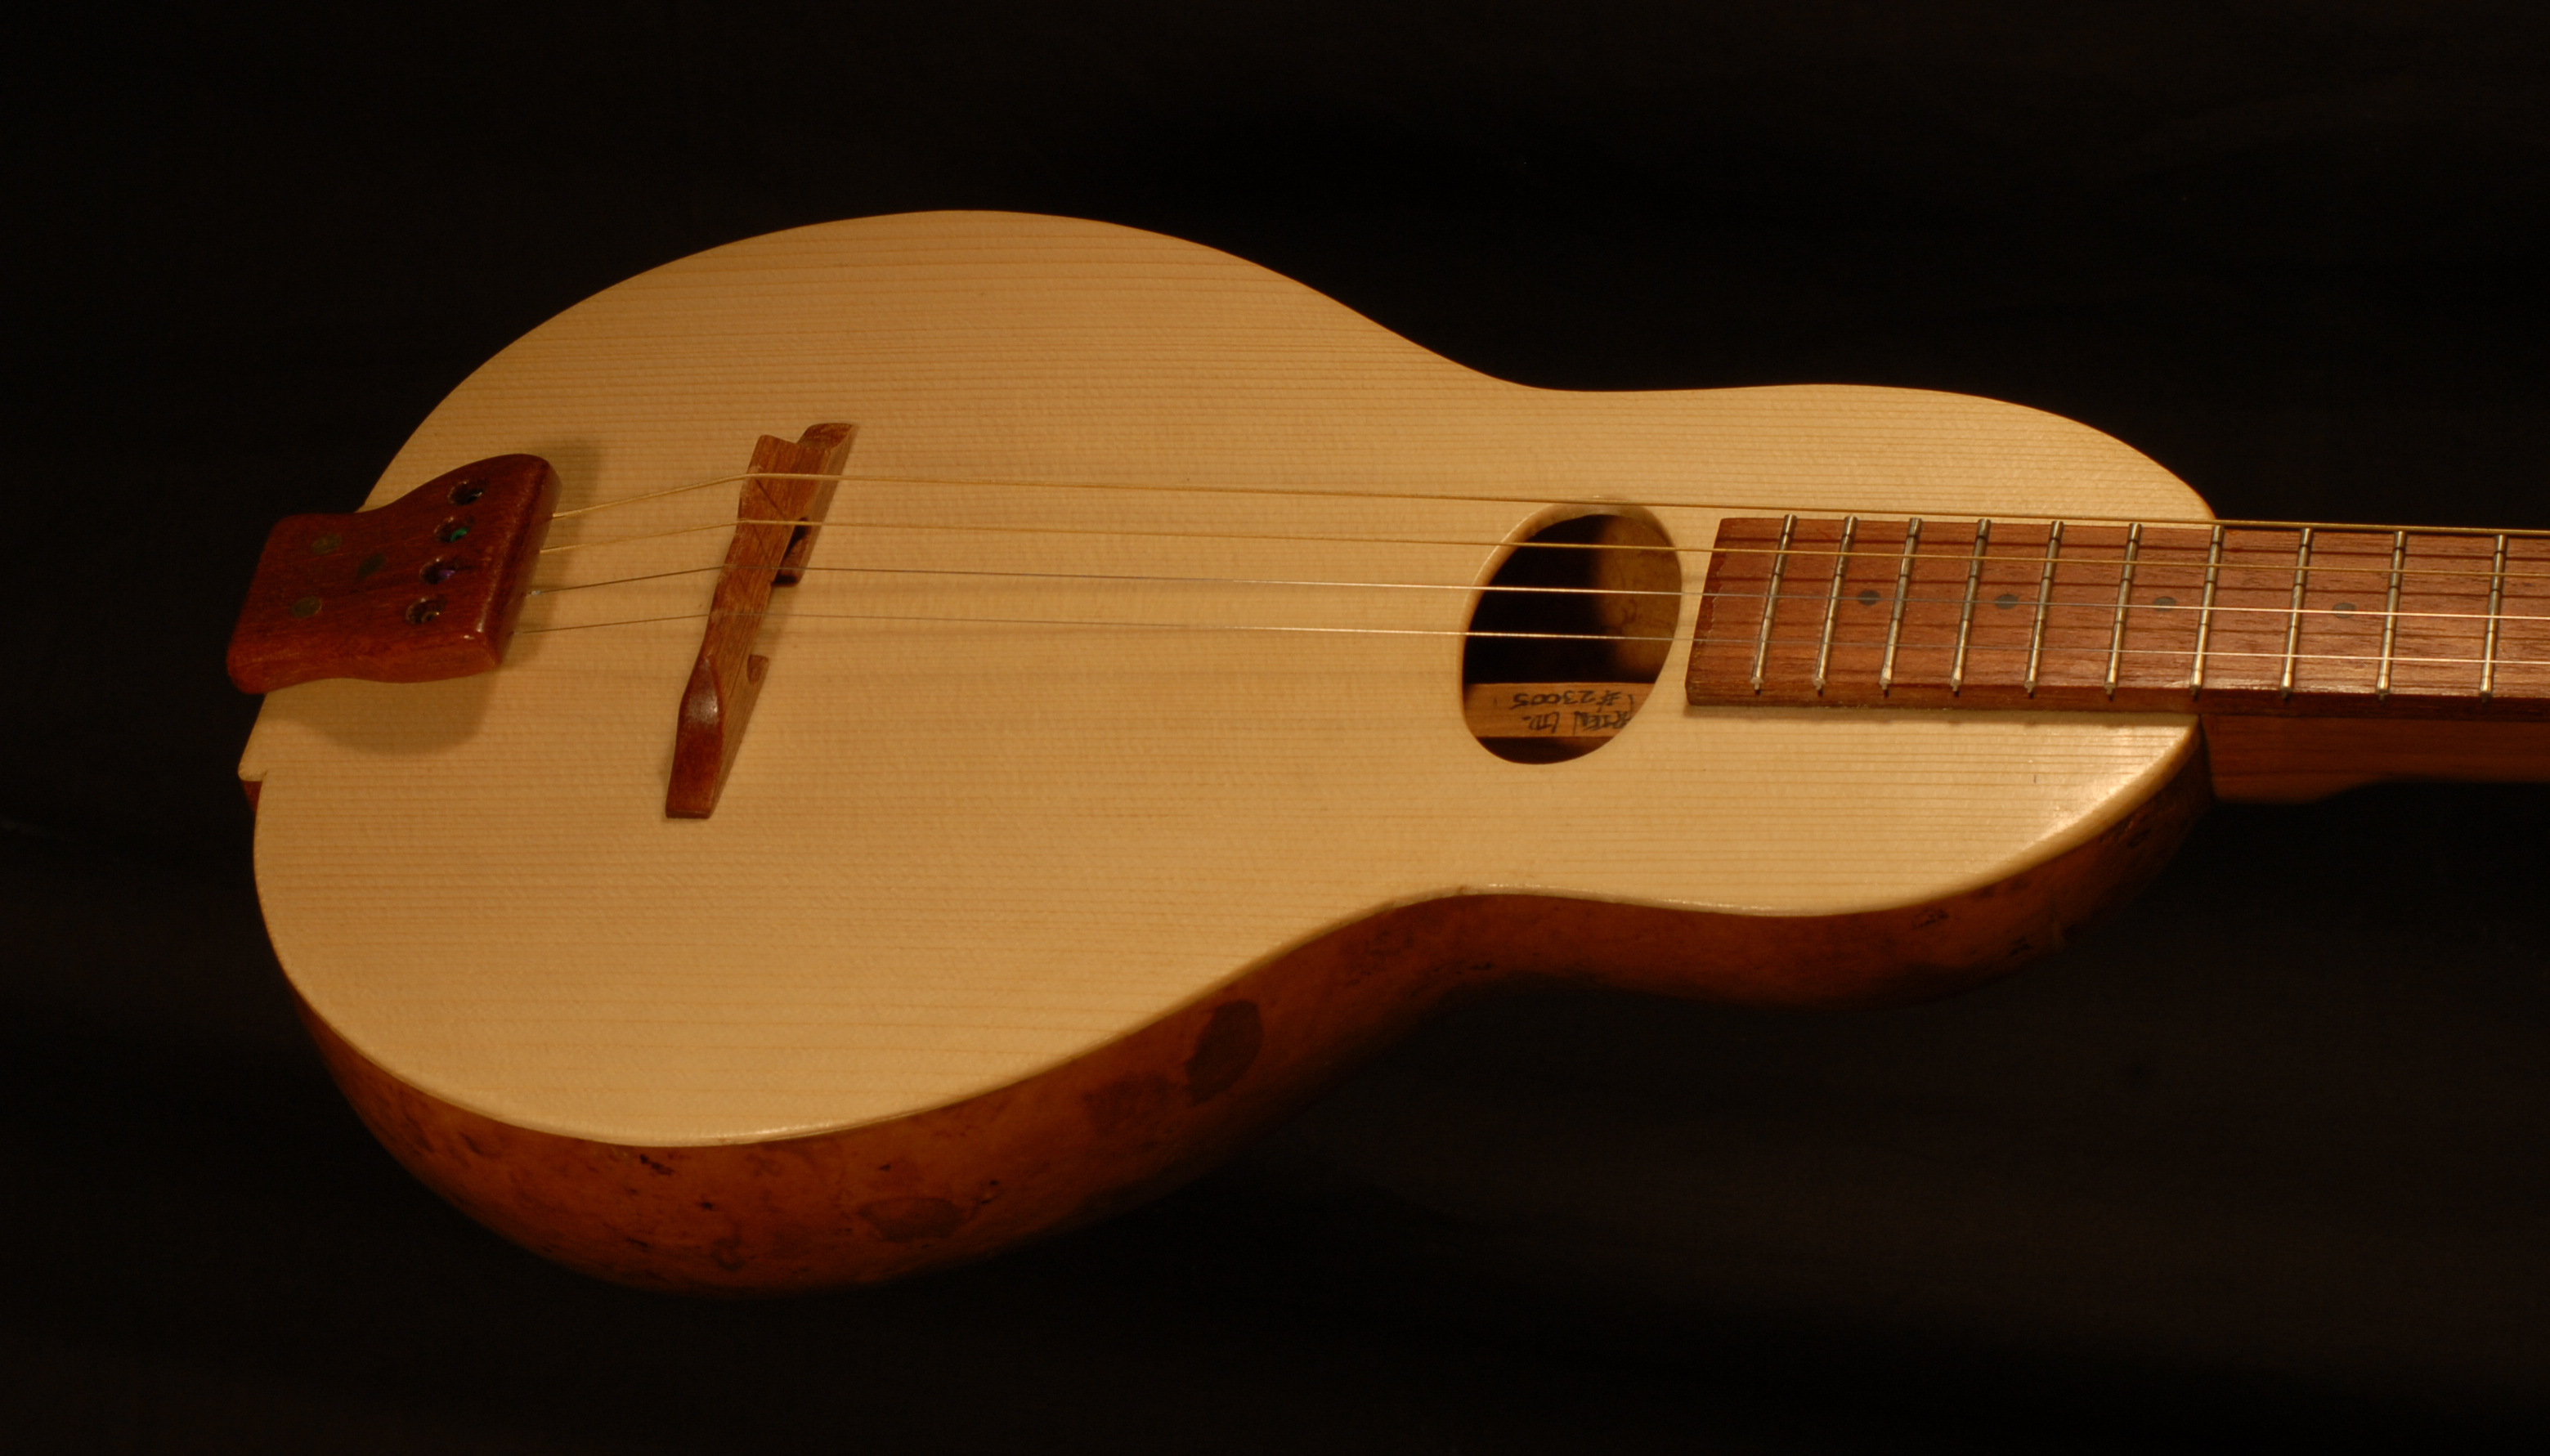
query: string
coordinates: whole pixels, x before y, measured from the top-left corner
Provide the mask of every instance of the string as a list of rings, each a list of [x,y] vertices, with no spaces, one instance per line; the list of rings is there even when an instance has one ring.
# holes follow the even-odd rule
[[[1843,552],[1801,544],[1783,552],[1776,547],[1715,544],[1534,541],[1517,542],[1443,538],[1194,532],[1150,532],[1133,530],[892,522],[845,522],[769,518],[740,518],[666,531],[541,547],[542,555],[725,530],[735,526],[834,527],[850,530],[971,532],[1202,540],[1257,540],[1345,545],[1433,545],[1493,549],[1512,544],[1560,549],[1669,552],[1679,555],[1779,555],[1822,559],[1867,559],[1895,563],[1908,559],[1967,566],[1977,559],[1969,554],[1859,550]],[[2291,571],[2291,546],[2233,546],[2227,542],[2219,565],[2226,568]],[[2403,565],[2401,578],[2470,578],[2509,581],[2550,580],[2550,573],[2514,571],[2461,571]],[[2339,574],[2388,575],[2388,565],[2325,564],[2316,558],[2308,570],[2314,578]],[[2205,559],[2175,561],[2146,556],[2137,562],[2140,568],[2196,570],[2208,564]],[[1996,555],[1986,552],[1982,563],[2039,569],[2043,557]],[[2122,566],[2122,557],[2066,555],[2059,557],[2056,565]],[[2249,565],[2233,560],[2234,552],[2261,554],[2271,559]],[[2145,550],[2197,549],[2192,546],[2145,543]]]
[[[1151,531],[1055,527],[757,519],[747,517],[653,533],[546,547],[543,554],[671,537],[746,525],[798,528],[836,526],[858,531],[934,531],[1195,539],[1247,539],[1329,545],[1374,544],[1458,546],[1467,549],[1493,549],[1511,544],[1547,548],[1669,551],[1678,554],[1771,555],[1880,560],[1907,572],[1912,561],[1939,562],[1976,571],[1991,564],[2034,572],[2048,564],[2033,556],[1956,553],[1819,549],[1812,544],[1779,548],[1716,543],[1705,546],[1634,542],[1496,541],[1416,537],[1346,537],[1309,534]],[[852,472],[834,473],[749,471],[554,513],[557,518],[573,517],[727,484],[765,480],[1118,491],[1190,495],[1252,495],[1368,501],[1394,500],[1537,505],[1616,506],[1619,503],[1551,497],[1432,492],[1402,492],[1243,486],[1209,488],[1129,482],[1035,481]],[[1733,591],[1668,591],[1645,588],[1190,576],[1181,575],[911,567],[837,566],[799,566],[797,570],[902,576],[1342,590],[1406,590],[1512,592],[1632,597],[1763,600],[1759,594]],[[1169,630],[1307,631],[1327,634],[1448,636],[1618,642],[1676,640],[1616,633],[1576,633],[1193,623],[1152,623],[1051,618],[1033,619],[790,612],[787,616],[819,619]],[[2337,564],[2324,543],[2321,558],[2306,569],[2325,586],[2331,576],[2349,575],[2406,580],[2487,578],[2493,583],[2492,606],[2506,580],[2526,582],[2550,578],[2528,571],[2480,571],[2401,564],[2396,572],[2370,551],[2363,565]],[[2198,567],[2287,571],[2281,541],[2273,546],[2227,539],[2205,562],[2144,557],[2136,563],[2147,573]],[[2529,659],[2498,656],[2480,659],[2243,651],[2225,648],[2209,654],[2217,658],[2452,665],[2490,661],[2506,668],[2534,665]],[[534,589],[536,596],[737,569],[778,570],[779,566],[721,563]],[[2330,525],[2322,530],[2356,535],[2405,532],[2419,536],[2550,536],[2550,532]],[[2387,625],[2405,619],[2432,623],[2486,622],[2495,627],[2550,620],[2525,614],[2419,612],[2387,608],[2381,616]],[[2252,607],[2216,602],[2205,609],[2210,613],[2296,618],[2363,617],[2369,630],[2374,614],[2333,608]],[[2205,530],[2301,531],[2302,523],[2145,519],[2141,525]],[[2121,576],[2126,565],[2122,545],[2087,545],[2093,551],[2117,550],[2117,556],[2058,555],[2051,568],[2113,565]],[[720,614],[702,613],[523,629],[545,631],[697,620]],[[1668,501],[1648,503],[1649,509],[1778,513],[1779,507]],[[2108,603],[2043,603],[2037,615],[2050,620],[2053,609],[2109,615]],[[1971,591],[1961,598],[1902,597],[1902,604],[1969,608],[1976,604]],[[2181,656],[2183,648],[2121,648],[2122,656]],[[2065,517],[2065,524],[2134,524],[2126,518]],[[2195,543],[2151,542],[2146,547],[2160,552],[2195,551]],[[1802,643],[1748,635],[1742,645],[1798,646]],[[1975,651],[2015,651],[2020,649],[1980,642]],[[1781,596],[1803,602],[1824,599],[1803,594]],[[2241,556],[2272,556],[2267,562],[2242,562]],[[2052,518],[2002,518],[2011,524]],[[1734,643],[1735,638],[1699,638],[1706,642]],[[2168,610],[2154,602],[2144,610]]]
[[[553,519],[582,515],[716,486],[757,480],[934,485],[1029,489],[1097,490],[1205,496],[1269,495],[1299,498],[1535,505],[1630,506],[1650,510],[1687,510],[1731,515],[1754,513],[1775,516],[1794,513],[1790,506],[1765,504],[1683,501],[1627,502],[1585,497],[1352,490],[1266,486],[1187,486],[1140,482],[1040,480],[852,472],[841,473],[747,471],[551,514]],[[2009,524],[2063,521],[2066,525],[2174,526],[2201,528],[2342,531],[2550,538],[2550,529],[2506,529],[2344,523],[2080,515],[2059,518],[2022,515],[1993,518]],[[1960,517],[1963,513],[1938,511],[1932,519]]]
[[[741,617],[912,623],[1185,631],[1218,631],[1353,635],[1419,636],[1613,642],[1680,641],[1678,634],[1654,635],[1310,626],[1304,625],[1184,623],[1055,618],[1007,618],[997,617],[764,611],[680,614],[589,624],[520,627],[517,633],[547,632]]]
[[[1437,583],[1420,582],[1288,579],[924,567],[810,565],[722,563],[531,590],[526,595],[545,595],[729,570],[783,570],[912,576],[932,576],[1093,581],[1125,583],[1358,589],[1558,593],[1609,596],[1638,596],[1686,599],[1711,594],[1657,589]]]
[[[2396,654],[2387,659],[2395,665],[2480,666],[2492,662],[2499,669],[2550,666],[2550,659],[2415,656]],[[2209,645],[2205,657],[2208,667],[2225,659],[2247,658],[2282,664],[2289,654],[2282,650],[2235,650]],[[2299,652],[2292,654],[2297,662],[2352,663],[2376,664],[2386,660],[2381,655]],[[2118,656],[2164,657],[2184,661],[2192,660],[2192,647],[2162,648],[2123,647]],[[2022,655],[2028,651],[2027,643],[1971,643],[1969,654],[1996,652]],[[1749,635],[1740,637],[1697,637],[1694,644],[1754,648],[1759,638]],[[1817,638],[1772,638],[1771,646],[1811,650],[1820,645]],[[2078,649],[2076,656],[2105,663],[2109,647]],[[1884,644],[1874,641],[1835,641],[1834,646],[1879,650]],[[1948,643],[1905,644],[1905,650],[1949,651]]]
[[[519,633],[550,632],[741,617],[980,626],[1037,627],[1185,631],[1231,631],[1369,636],[1397,636],[1673,643],[1681,640],[1679,634],[1582,633],[1261,624],[1235,624],[1057,618],[1016,618],[963,615],[888,614],[765,611],[674,614],[602,623],[521,627]],[[2550,665],[2549,661],[2393,655],[2394,665],[2478,666],[2491,659],[2499,669]],[[2282,651],[2249,651],[2214,648],[2207,653],[2208,663],[2234,658],[2254,658],[2282,663],[2288,654]],[[2377,663],[2378,655],[2293,653],[2299,662]],[[2122,655],[2187,658],[2189,649],[2127,648]],[[1695,637],[1695,645],[1754,645],[1756,637]],[[2025,652],[2024,645],[1976,644],[1969,651]],[[1774,638],[1774,647],[1813,648],[1816,640]],[[1835,645],[1875,648],[1878,642],[1843,642]]]
[[[1269,495],[1300,498],[1537,505],[1607,505],[1637,504],[1585,498],[1420,492],[1401,492],[1262,486],[1184,486],[1142,482],[1067,481],[956,477],[877,473],[843,473],[748,471],[553,513],[552,519],[584,515],[717,486],[762,480],[807,481],[826,483],[904,484],[1018,489],[1097,490],[1205,496]],[[1645,508],[1740,511],[1759,508],[1689,503],[1658,503]]]
[[[2226,541],[2218,567],[2291,575],[2295,568],[2293,541],[2274,546],[2235,547]],[[2199,545],[2156,545],[2146,537],[2135,563],[2138,575],[2155,569],[2201,571],[2210,563]],[[1841,552],[1795,545],[1784,553],[1772,546],[1716,545],[1700,549],[1732,555],[1785,555],[1796,557],[1870,559],[1892,564],[1909,558],[1903,552],[1879,549]],[[2329,554],[2323,536],[2317,537],[2305,574],[2313,581],[2332,575],[2389,576],[2387,546],[2382,554],[2365,553],[2365,559],[2385,564],[2334,564],[2325,559]],[[2403,565],[2401,570],[2403,582],[2418,577],[2518,581],[2550,580],[2550,573],[2483,570],[2459,571]],[[2116,550],[2114,557],[2073,555],[2073,542],[2067,541],[2055,565],[2123,568],[2122,544],[2088,547],[2092,550]],[[2026,567],[2031,576],[2045,564],[2042,554],[2011,556],[1989,553],[1979,558],[1987,567],[1997,564]],[[1910,560],[1950,563],[1961,568],[1978,559],[1970,554],[1915,552]],[[2154,549],[2200,551],[2193,559],[2175,560],[2154,557]],[[2256,561],[2234,562],[2234,550],[2262,558]]]
[[[550,516],[553,521],[581,516],[754,478],[773,478],[746,474],[715,478],[569,509],[553,511]],[[791,476],[778,478],[807,478]]]
[[[532,589],[527,595],[550,595],[729,570],[781,570],[882,575],[1183,585],[1543,594],[1761,601],[1761,593],[1596,587],[1263,578],[925,567],[814,565],[786,568],[784,563],[719,563],[561,586]],[[2549,615],[2402,612],[2387,614],[2395,620],[2550,622]],[[2216,603],[2213,615],[2248,613],[2286,618],[2296,614],[2290,607],[2249,607]],[[2342,613],[2333,608],[2303,608],[2300,616],[2366,617],[2369,623],[2376,615],[2360,609]],[[2110,602],[2048,603],[2048,609],[2076,609],[2113,615]],[[1906,605],[1962,607],[1967,599],[1907,596]],[[1781,601],[1821,603],[1827,594],[1783,594]],[[2145,604],[2141,611],[2176,611],[2186,604]],[[1878,600],[1892,604],[1891,594]]]
[[[541,547],[542,555],[725,530],[732,526],[783,526],[819,529],[967,532],[1163,539],[1271,541],[1338,545],[1432,545],[1492,549],[1516,543],[1502,540],[1241,533],[1166,532],[1115,529],[968,524],[738,518],[666,531]],[[1631,543],[1533,541],[1524,544],[1547,548],[1672,552],[1678,554],[1708,554],[1716,547]]]

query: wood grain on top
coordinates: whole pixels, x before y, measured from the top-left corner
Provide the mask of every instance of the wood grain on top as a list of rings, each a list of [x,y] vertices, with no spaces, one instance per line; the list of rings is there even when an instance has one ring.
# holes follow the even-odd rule
[[[656,269],[566,311],[481,366],[419,427],[375,491],[385,501],[460,462],[520,450],[553,462],[569,510],[733,476],[753,439],[833,419],[860,422],[856,464],[802,585],[775,595],[753,650],[775,663],[713,819],[664,819],[670,717],[693,665],[734,518],[726,489],[671,494],[558,520],[503,671],[435,684],[317,681],[270,694],[241,768],[259,788],[258,889],[281,963],[315,1014],[383,1073],[447,1104],[515,1126],[629,1146],[702,1145],[820,1133],[948,1106],[1072,1062],[1379,910],[1462,895],[1532,895],[1753,916],[1842,916],[1927,903],[2007,880],[2112,827],[2188,761],[2197,721],[2179,714],[1859,714],[1689,707],[1661,693],[1596,751],[1563,763],[1513,762],[1485,748],[1464,720],[1461,631],[1507,548],[1590,500],[1641,507],[1679,549],[1704,550],[1728,513],[2199,518],[2203,503],[2151,460],[2092,430],[2032,410],[1950,395],[1843,386],[1608,395],[1532,390],[1462,369],[1277,274],[1207,248],[1103,224],[944,213],[834,224],[744,242]],[[1660,682],[1681,671],[1695,620],[1685,603]]]

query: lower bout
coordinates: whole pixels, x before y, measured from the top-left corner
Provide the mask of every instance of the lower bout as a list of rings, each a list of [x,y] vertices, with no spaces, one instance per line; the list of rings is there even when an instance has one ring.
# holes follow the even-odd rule
[[[2202,752],[2154,797],[2090,842],[1990,886],[1927,904],[1828,918],[1747,917],[1523,895],[1458,896],[1386,911],[1272,960],[1206,999],[1037,1077],[932,1112],[831,1133],[752,1144],[637,1148],[514,1127],[424,1094],[382,1071],[305,1009],[304,1019],[343,1091],[377,1137],[413,1173],[463,1212],[531,1250],[592,1275],[636,1286],[702,1294],[774,1294],[873,1283],[976,1258],[1129,1208],[1202,1172],[1457,994],[1550,978],[1765,1005],[1845,1006],[1924,999],[1993,977],[2044,952],[2126,899],[2156,872],[2209,800]]]

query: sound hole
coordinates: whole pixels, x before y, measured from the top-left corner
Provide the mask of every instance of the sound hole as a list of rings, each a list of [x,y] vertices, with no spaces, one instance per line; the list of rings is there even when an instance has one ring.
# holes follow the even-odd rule
[[[1472,732],[1489,751],[1518,762],[1546,763],[1576,758],[1601,746],[1625,728],[1663,668],[1678,619],[1682,578],[1679,559],[1662,530],[1646,519],[1621,515],[1583,515],[1555,522],[1532,534],[1498,567],[1473,614],[1463,659],[1464,708]]]

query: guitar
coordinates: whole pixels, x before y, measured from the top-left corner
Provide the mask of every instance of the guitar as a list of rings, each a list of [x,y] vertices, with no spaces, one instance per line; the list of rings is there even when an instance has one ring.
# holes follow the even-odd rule
[[[381,1142],[441,1196],[524,1246],[604,1278],[676,1291],[770,1292],[873,1282],[971,1258],[1119,1210],[1194,1175],[1453,997],[1530,977],[1784,1006],[1851,1005],[1935,995],[2020,965],[2133,893],[2213,797],[2296,801],[2382,777],[2550,779],[2550,534],[2215,522],[2186,485],[2115,439],[2036,410],[1952,395],[1844,386],[1580,396],[1502,383],[1436,357],[1299,285],[1212,249],[1101,224],[984,213],[834,223],[736,243],[660,268],[569,309],[479,368],[418,428],[358,514],[285,521],[270,539],[232,650],[234,677],[268,697],[240,768],[257,808],[256,874],[270,935],[333,1074]]]

